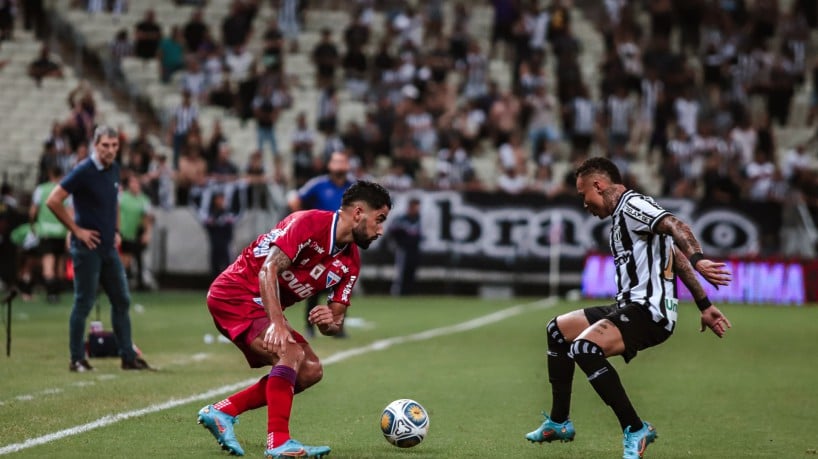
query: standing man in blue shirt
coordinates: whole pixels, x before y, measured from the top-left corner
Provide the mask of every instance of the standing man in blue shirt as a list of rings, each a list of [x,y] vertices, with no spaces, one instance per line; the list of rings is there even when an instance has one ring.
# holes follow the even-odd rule
[[[70,253],[74,264],[74,303],[69,323],[70,372],[84,372],[94,370],[85,357],[84,336],[87,318],[94,304],[100,282],[111,303],[111,319],[121,358],[121,369],[126,370],[146,370],[151,369],[145,360],[136,355],[132,342],[129,312],[130,298],[126,276],[116,247],[120,242],[118,231],[119,214],[118,205],[120,166],[115,160],[119,145],[119,134],[114,128],[101,125],[96,128],[93,137],[93,150],[88,158],[80,162],[51,192],[46,202],[47,206],[71,233]],[[69,195],[73,196],[74,218],[70,216],[63,203]]]
[[[398,217],[390,227],[387,235],[395,247],[395,275],[389,292],[394,296],[403,296],[415,293],[415,282],[417,269],[421,259],[420,246],[422,240],[421,209],[420,199],[412,196],[409,200],[406,212]]]
[[[349,178],[350,166],[347,154],[341,151],[331,153],[326,166],[327,174],[314,177],[305,183],[289,200],[289,206],[291,211],[307,210],[314,209],[330,211],[336,211],[340,209],[343,194],[353,183]],[[318,304],[318,295],[313,295],[307,299],[307,304],[305,316],[305,332],[307,336],[314,336],[314,327],[308,320],[310,311]],[[346,337],[343,329],[336,337]]]

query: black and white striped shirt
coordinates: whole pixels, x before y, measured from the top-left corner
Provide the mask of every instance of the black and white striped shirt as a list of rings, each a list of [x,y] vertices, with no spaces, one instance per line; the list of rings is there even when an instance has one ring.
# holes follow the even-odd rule
[[[191,104],[190,106],[180,105],[175,111],[173,116],[175,121],[175,134],[186,134],[192,126],[198,119],[199,114],[197,108]]]
[[[476,53],[470,53],[467,57],[466,81],[465,94],[468,98],[475,98],[481,96],[487,92],[487,88],[486,84],[489,72],[489,65],[487,60],[482,54]]]
[[[609,96],[607,103],[607,109],[610,121],[609,128],[611,133],[627,135],[630,133],[630,124],[634,109],[634,105],[631,99],[623,97]]]
[[[593,133],[594,125],[596,118],[596,108],[593,102],[589,99],[584,97],[578,96],[572,101],[573,107],[573,133],[581,135],[589,135]]]
[[[612,224],[610,238],[610,246],[614,257],[618,292],[616,296],[617,304],[622,307],[630,303],[642,304],[649,309],[654,320],[668,330],[673,332],[677,317],[677,303],[673,265],[673,241],[671,236],[655,232],[655,225],[669,213],[655,202],[652,198],[630,190],[623,194],[612,216]]]

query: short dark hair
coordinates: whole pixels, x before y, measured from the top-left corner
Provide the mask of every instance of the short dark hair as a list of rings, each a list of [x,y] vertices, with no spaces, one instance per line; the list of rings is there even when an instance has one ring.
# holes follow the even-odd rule
[[[578,178],[593,173],[600,173],[609,177],[614,184],[624,184],[619,170],[613,162],[603,157],[593,157],[585,160],[581,164],[576,170],[575,175]]]
[[[376,209],[386,206],[390,209],[392,208],[392,201],[389,192],[382,186],[374,182],[361,180],[356,182],[345,191],[342,198],[342,207],[346,207],[357,201],[362,201],[368,204],[371,208]]]

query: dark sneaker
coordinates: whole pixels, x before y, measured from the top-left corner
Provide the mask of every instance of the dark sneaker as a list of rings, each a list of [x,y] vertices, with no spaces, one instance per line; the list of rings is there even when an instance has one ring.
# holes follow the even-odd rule
[[[137,357],[132,360],[128,361],[122,360],[121,368],[124,370],[148,370],[155,371],[155,369],[149,366],[147,362],[143,358]]]
[[[79,372],[77,373],[93,371],[94,369],[86,359],[76,361],[72,361],[69,366],[69,370],[72,372]]]

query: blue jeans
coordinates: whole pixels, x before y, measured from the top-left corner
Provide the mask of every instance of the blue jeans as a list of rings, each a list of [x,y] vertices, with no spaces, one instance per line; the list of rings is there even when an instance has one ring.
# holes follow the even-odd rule
[[[277,156],[278,154],[277,144],[275,132],[274,127],[267,127],[257,126],[257,149],[263,153],[264,144],[269,142],[273,156]]]
[[[83,360],[86,354],[84,340],[87,318],[96,301],[98,285],[101,284],[111,304],[111,322],[118,345],[119,353],[123,360],[130,361],[136,357],[132,342],[130,320],[129,316],[130,296],[125,272],[117,251],[114,247],[90,249],[81,242],[72,238],[70,251],[74,267],[74,303],[69,322],[69,347],[72,361]]]

